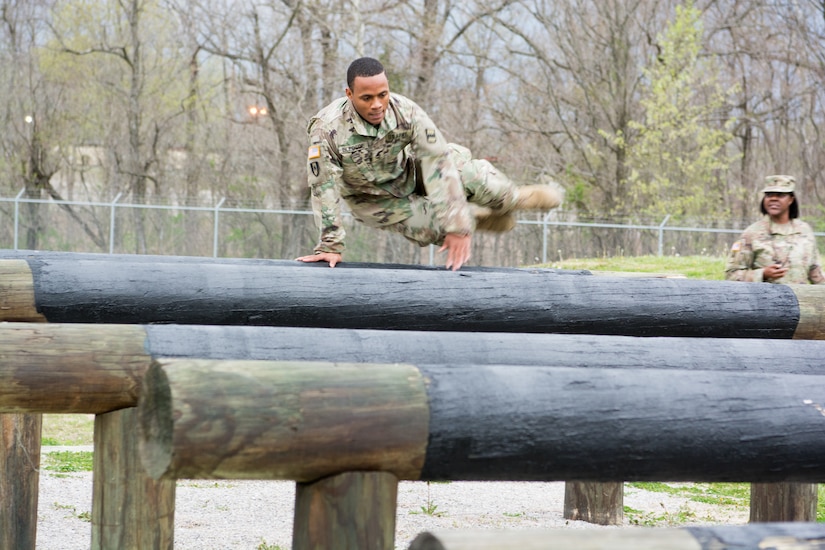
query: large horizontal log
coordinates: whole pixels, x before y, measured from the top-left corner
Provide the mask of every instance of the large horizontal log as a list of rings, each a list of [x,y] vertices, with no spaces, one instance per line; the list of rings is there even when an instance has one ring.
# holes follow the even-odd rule
[[[767,549],[822,550],[825,538],[825,525],[812,523],[770,523],[757,525],[717,526],[700,526],[677,528],[635,529],[580,529],[506,530],[446,530],[420,533],[409,545],[408,550],[511,550],[515,548],[526,550],[599,550],[608,548],[612,550],[743,550]]]
[[[719,481],[821,481],[825,475],[825,385],[821,376],[652,369],[592,369],[528,366],[367,364],[242,361],[168,360],[156,361],[146,374],[138,406],[142,457],[148,473],[157,478],[232,478],[313,480],[347,471],[387,471],[402,479],[440,480]]]
[[[547,334],[396,331],[283,327],[79,324],[67,323],[1,323],[0,336],[0,412],[86,413],[98,414],[136,405],[140,382],[152,359],[167,357],[214,359],[237,359],[382,363],[444,364],[546,366],[593,368],[645,368],[803,374],[824,374],[821,357],[825,356],[825,342],[757,339],[702,339],[700,344],[695,338],[642,338],[619,336]]]
[[[825,339],[825,288],[817,286],[753,284],[683,279],[570,276],[547,270],[472,270],[453,272],[441,269],[319,269],[303,263],[200,261],[149,261],[144,257],[90,258],[66,253],[62,255],[33,255],[25,258],[32,276],[35,308],[48,322],[221,324],[443,331],[597,334],[656,336]]]

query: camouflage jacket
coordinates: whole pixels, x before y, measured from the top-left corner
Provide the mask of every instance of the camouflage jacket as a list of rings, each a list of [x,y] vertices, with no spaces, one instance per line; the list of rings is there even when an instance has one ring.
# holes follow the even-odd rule
[[[313,209],[320,231],[320,240],[314,251],[343,253],[345,232],[342,224],[341,199],[345,200],[355,219],[375,227],[381,227],[402,222],[413,215],[406,200],[416,189],[416,160],[420,165],[420,177],[439,223],[446,233],[469,234],[474,227],[455,159],[448,152],[448,143],[426,113],[414,101],[393,93],[384,118],[378,128],[360,118],[348,98],[340,98],[321,110],[308,124],[309,143],[307,169]]]
[[[783,264],[789,268],[784,277],[766,282],[784,284],[825,284],[825,276],[821,270],[818,251],[812,229],[808,224],[798,219],[792,219],[789,224],[773,224],[767,215],[764,219],[749,226],[732,246],[727,263],[725,274],[727,280],[754,282],[764,282],[763,268],[776,263]]]

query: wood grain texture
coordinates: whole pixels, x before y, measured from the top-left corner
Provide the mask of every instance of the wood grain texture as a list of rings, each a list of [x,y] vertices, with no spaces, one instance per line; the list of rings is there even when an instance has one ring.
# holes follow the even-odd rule
[[[129,549],[154,550],[174,550],[175,480],[155,480],[147,474],[139,460],[136,417],[137,413],[134,407],[95,416],[94,445],[92,520],[92,550]]]
[[[793,338],[798,339],[821,340],[825,339],[825,285],[787,285],[792,289],[798,300],[800,315],[798,326],[794,334]]]
[[[5,321],[30,322],[46,322],[45,317],[38,312],[36,308],[33,278],[32,273],[27,262],[23,260],[0,260],[0,320]]]
[[[221,361],[159,359],[147,372],[138,406],[142,439],[141,452],[147,471],[154,477],[203,478],[284,479],[305,482],[348,471],[387,471],[402,479],[417,479],[423,462],[428,430],[428,412],[423,379],[414,367],[402,364],[387,365],[246,361]]]
[[[786,483],[779,482],[775,483],[752,483],[750,497],[750,512],[749,521],[753,523],[760,522],[812,522],[817,520],[818,485],[814,483]]]
[[[2,508],[0,515],[0,549],[35,550],[38,500],[40,452],[40,442],[42,423],[42,414],[12,414],[0,414],[0,439],[2,446],[0,453],[0,501]]]
[[[0,412],[70,413],[96,414],[136,405],[141,377],[151,362],[145,348],[146,332],[139,326],[112,325],[103,327],[66,324],[2,323],[0,329]]]
[[[394,546],[398,478],[388,472],[347,472],[308,483],[297,483],[292,550],[393,550]]]
[[[569,481],[565,485],[563,516],[566,519],[582,521],[600,525],[622,525],[624,517],[623,510],[623,482],[604,482],[606,483]]]

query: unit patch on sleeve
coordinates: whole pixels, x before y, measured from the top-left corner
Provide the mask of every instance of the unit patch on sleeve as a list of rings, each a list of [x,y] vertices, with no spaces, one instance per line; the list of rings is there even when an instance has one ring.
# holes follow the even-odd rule
[[[320,158],[321,154],[320,146],[318,145],[311,145],[308,150],[308,160]]]

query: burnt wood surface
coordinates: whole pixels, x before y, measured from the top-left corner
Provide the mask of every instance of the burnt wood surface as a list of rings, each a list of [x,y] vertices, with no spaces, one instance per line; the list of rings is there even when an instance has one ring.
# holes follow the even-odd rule
[[[541,366],[583,368],[694,370],[824,375],[825,342],[753,339],[641,338],[621,336],[545,334],[397,331],[268,327],[86,324],[64,323],[2,323],[0,331],[0,412],[80,413],[98,414],[136,405],[140,381],[153,358],[252,359],[257,360],[336,361],[360,363],[389,363]]]
[[[707,371],[466,365],[369,365],[252,361],[168,360],[153,363],[143,384],[138,407],[146,469],[154,477],[291,479],[306,481],[348,471],[380,469],[394,473],[400,479],[550,481],[821,481],[825,470],[824,414],[825,388],[821,376]],[[426,398],[402,388],[411,388],[424,380]],[[422,469],[415,473],[419,448],[427,448]],[[380,372],[381,385],[373,381]]]
[[[24,257],[32,273],[36,309],[48,322],[255,325],[407,330],[595,334],[708,337],[793,338],[801,317],[799,301],[791,286],[682,279],[599,277],[563,274],[550,270],[509,269],[461,270],[374,267],[333,269],[295,262],[179,260],[172,256],[156,262],[143,257],[87,257],[39,254]],[[822,321],[820,295],[825,296],[825,288],[809,297],[815,304],[809,318],[819,327]],[[815,330],[806,332],[815,336],[821,333]]]

